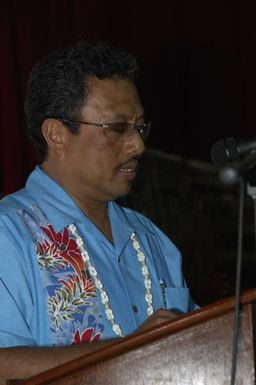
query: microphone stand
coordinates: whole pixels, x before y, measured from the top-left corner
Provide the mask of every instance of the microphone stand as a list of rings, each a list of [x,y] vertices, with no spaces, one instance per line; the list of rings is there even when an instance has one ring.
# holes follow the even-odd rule
[[[237,362],[238,349],[240,326],[240,301],[241,281],[242,259],[243,237],[243,226],[244,208],[245,186],[245,180],[246,182],[247,194],[252,197],[254,205],[254,216],[255,238],[255,251],[256,249],[256,175],[255,164],[256,160],[255,153],[249,155],[240,165],[236,163],[234,167],[231,166],[223,168],[220,173],[220,178],[224,184],[233,184],[239,182],[239,202],[238,225],[237,263],[236,270],[235,297],[234,327],[234,329],[232,354],[231,375],[231,380],[230,385],[235,385],[235,381]]]
[[[232,354],[231,373],[231,385],[235,385],[235,381],[237,362],[238,349],[240,326],[240,305],[241,277],[242,257],[243,235],[244,198],[245,196],[245,180],[247,184],[247,194],[252,197],[254,204],[255,249],[256,251],[256,151],[254,147],[253,149],[245,158],[238,162],[229,163],[220,170],[219,177],[223,184],[230,185],[239,184],[240,189],[239,194],[239,204],[238,227],[237,263],[236,272],[235,295],[234,329]]]
[[[237,260],[235,298],[234,328],[233,343],[232,356],[231,379],[231,385],[235,385],[235,379],[237,360],[238,343],[240,326],[240,295],[241,277],[242,255],[243,226],[243,219],[245,187],[245,182],[243,179],[240,183],[239,204],[239,209],[238,232],[238,251]],[[254,208],[254,221],[255,243],[255,251],[256,249],[256,180],[254,181],[255,178],[252,173],[250,181],[250,177],[247,179],[249,180],[246,185],[247,189],[247,195],[251,196],[253,200]]]
[[[243,227],[244,205],[245,187],[245,183],[243,179],[240,183],[239,200],[239,206],[238,229],[238,235],[237,258],[236,276],[235,295],[235,304],[234,323],[234,327],[233,344],[232,353],[231,376],[231,385],[235,385],[235,379],[237,363],[237,359],[238,345],[240,326],[240,302],[241,280],[242,253],[243,237]]]

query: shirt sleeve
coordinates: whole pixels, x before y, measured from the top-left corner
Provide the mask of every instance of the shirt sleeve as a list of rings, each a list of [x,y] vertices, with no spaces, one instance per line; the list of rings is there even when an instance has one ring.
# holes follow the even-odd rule
[[[22,254],[22,250],[18,248],[17,240],[9,235],[7,230],[0,226],[0,310],[0,347],[23,346],[27,345],[31,346],[35,344],[29,325],[32,317],[33,305],[33,299],[31,295],[31,291],[29,285],[28,271],[26,261]]]

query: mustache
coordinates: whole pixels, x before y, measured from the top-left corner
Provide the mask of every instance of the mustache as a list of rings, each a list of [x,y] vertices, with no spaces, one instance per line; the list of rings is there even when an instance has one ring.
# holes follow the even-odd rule
[[[125,161],[119,164],[117,168],[129,167],[134,168],[138,168],[139,161],[142,157],[142,155],[140,154],[136,155],[134,155],[130,157]]]

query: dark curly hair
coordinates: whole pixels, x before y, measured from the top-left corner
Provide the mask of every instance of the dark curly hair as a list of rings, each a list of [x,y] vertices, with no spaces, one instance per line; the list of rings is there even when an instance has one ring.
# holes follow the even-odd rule
[[[88,78],[95,77],[102,79],[112,78],[116,76],[136,82],[138,74],[138,64],[136,59],[133,55],[122,48],[111,46],[103,42],[87,43],[89,42],[81,42],[65,48],[54,51],[37,63],[31,71],[26,93],[25,104],[25,109],[27,120],[27,126],[29,134],[34,143],[36,152],[42,161],[47,155],[47,144],[42,134],[41,127],[45,119],[50,118],[59,118],[75,120],[79,120],[81,107],[85,102],[88,95]],[[70,123],[66,125],[75,135],[80,131],[77,123]]]

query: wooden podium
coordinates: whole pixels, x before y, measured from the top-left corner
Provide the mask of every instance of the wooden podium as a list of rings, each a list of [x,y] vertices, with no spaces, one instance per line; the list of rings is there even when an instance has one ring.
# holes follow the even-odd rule
[[[230,384],[233,340],[234,311],[235,303],[234,298],[230,298],[216,302],[203,308],[144,332],[118,340],[112,344],[94,352],[25,380],[19,383],[25,385],[53,384],[70,385],[78,384],[99,385],[145,385],[226,385]],[[236,378],[236,385],[255,385],[255,328],[256,288],[245,292],[241,295],[240,330]]]

